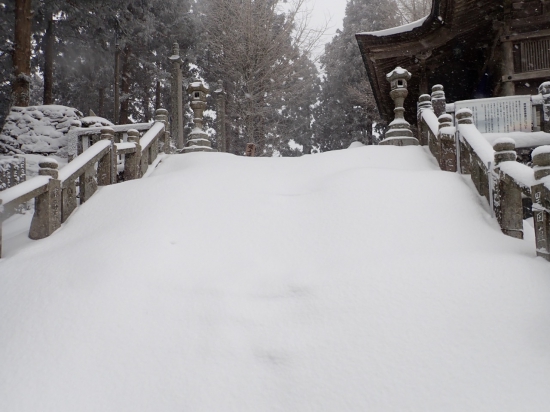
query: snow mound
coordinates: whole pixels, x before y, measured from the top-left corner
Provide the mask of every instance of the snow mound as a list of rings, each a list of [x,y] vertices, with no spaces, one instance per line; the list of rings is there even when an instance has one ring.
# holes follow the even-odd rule
[[[349,146],[348,148],[350,149],[362,147],[366,146],[362,143],[358,141],[353,141]]]
[[[91,127],[114,126],[114,124],[107,119],[97,116],[88,116],[80,119],[80,121],[83,127],[88,128],[86,127]]]
[[[369,146],[296,158],[248,158],[222,153],[198,153],[166,156],[150,177],[105,187],[84,204],[50,238],[27,243],[23,250],[10,247],[21,239],[7,226],[4,232],[4,258],[0,259],[0,411],[111,412],[204,411],[249,412],[530,411],[547,411],[550,404],[550,263],[536,257],[533,236],[524,241],[504,236],[466,176],[441,171],[424,147]]]
[[[0,136],[0,151],[6,153],[56,154],[62,157],[66,157],[67,133],[73,128],[82,126],[79,120],[83,114],[76,109],[59,105],[42,105],[44,106],[12,107]]]

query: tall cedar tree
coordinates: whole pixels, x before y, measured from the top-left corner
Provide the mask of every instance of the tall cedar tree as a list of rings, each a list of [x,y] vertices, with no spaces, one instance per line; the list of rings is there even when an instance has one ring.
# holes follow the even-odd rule
[[[256,143],[256,155],[270,155],[277,152],[289,152],[289,141],[293,136],[285,118],[288,108],[299,99],[310,95],[311,101],[302,103],[304,116],[310,116],[309,109],[316,99],[312,94],[315,78],[315,68],[308,59],[307,52],[311,46],[310,42],[316,33],[307,30],[298,19],[305,3],[301,0],[284,8],[279,0],[206,0],[202,6],[204,39],[207,56],[201,63],[205,70],[205,77],[212,82],[222,78],[228,94],[226,108],[230,137],[230,151],[240,154],[244,152],[246,143]]]
[[[359,32],[374,31],[397,26],[402,22],[396,14],[397,6],[394,0],[350,0],[347,4],[343,27],[325,48],[325,52],[321,59],[322,68],[325,72],[323,79],[319,101],[314,113],[316,120],[314,124],[315,144],[319,151],[324,151],[345,148],[353,141],[357,140],[366,143],[372,143],[372,124],[379,121],[379,117],[356,40],[354,35]]]

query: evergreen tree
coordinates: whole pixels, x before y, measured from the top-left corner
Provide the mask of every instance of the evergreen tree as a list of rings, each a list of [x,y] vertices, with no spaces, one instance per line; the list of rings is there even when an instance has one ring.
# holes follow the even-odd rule
[[[306,138],[298,134],[298,130],[291,136],[291,118],[302,114],[310,124],[309,106],[314,103],[313,89],[315,78],[315,68],[307,57],[313,33],[300,24],[299,18],[304,2],[300,0],[283,10],[278,0],[206,0],[203,5],[203,30],[205,35],[203,43],[208,55],[198,63],[203,67],[206,79],[212,83],[222,78],[228,95],[226,107],[230,137],[230,151],[242,155],[248,142],[256,143],[256,155],[270,155],[275,152],[291,153],[288,144],[290,139],[301,140]],[[303,101],[307,95],[311,99],[309,103]]]
[[[373,122],[380,121],[355,36],[359,32],[382,30],[391,27],[398,26],[401,22],[395,12],[397,6],[393,0],[349,0],[346,7],[346,12],[343,24],[343,30],[337,32],[336,36],[325,47],[325,52],[321,58],[321,64],[325,72],[321,86],[321,91],[318,104],[314,112],[315,120],[314,126],[315,138],[315,144],[320,151],[324,151],[345,148],[353,141],[357,140],[367,143],[372,143],[371,131]]]

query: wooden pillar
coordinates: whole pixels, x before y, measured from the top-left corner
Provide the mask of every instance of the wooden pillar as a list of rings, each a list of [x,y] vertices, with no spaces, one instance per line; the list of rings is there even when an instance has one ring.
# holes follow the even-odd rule
[[[502,53],[502,65],[503,79],[502,96],[515,96],[515,84],[511,80],[514,73],[513,50],[513,45],[511,41],[506,41],[501,43]]]

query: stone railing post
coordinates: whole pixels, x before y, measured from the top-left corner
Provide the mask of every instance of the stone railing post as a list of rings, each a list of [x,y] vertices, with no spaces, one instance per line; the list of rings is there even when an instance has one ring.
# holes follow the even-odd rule
[[[74,179],[69,181],[65,181],[62,186],[62,207],[61,222],[65,222],[73,211],[77,208],[77,196],[76,183]]]
[[[168,113],[166,109],[161,108],[156,110],[155,115],[155,121],[162,121],[165,125],[165,130],[164,135],[160,142],[159,148],[165,153],[168,154],[171,152],[170,129]]]
[[[534,185],[531,189],[533,207],[533,218],[535,231],[536,245],[536,250],[537,256],[541,256],[550,262],[550,191],[545,183],[541,182]],[[534,178],[538,181],[550,175],[550,146],[541,146],[534,150],[532,154],[532,159],[534,166]]]
[[[125,156],[125,160],[123,176],[125,181],[129,180],[133,180],[139,178],[141,169],[140,165],[141,163],[141,147],[139,142],[140,138],[139,130],[133,129],[129,129],[127,133],[127,141],[135,144],[136,148],[135,153],[127,153]]]
[[[495,151],[494,160],[494,169],[491,177],[493,185],[493,208],[495,215],[503,233],[512,237],[523,239],[523,208],[521,188],[510,176],[502,172],[500,167],[503,162],[515,162],[517,157],[515,149],[515,142],[509,138],[498,138],[492,147]]]
[[[441,170],[452,172],[457,172],[457,148],[455,135],[456,131],[455,127],[453,127],[452,116],[448,114],[443,114],[438,118],[439,124],[439,131],[438,135],[439,147],[439,163]]]
[[[542,131],[547,132],[545,133],[550,133],[550,82],[544,82],[539,86],[538,90],[542,97],[542,101],[541,126]]]
[[[45,159],[39,163],[39,176],[51,176],[46,192],[36,197],[35,202],[35,212],[33,216],[29,233],[29,238],[36,240],[50,236],[54,231],[60,227],[61,223],[61,183],[58,179],[58,163],[53,159]]]
[[[112,184],[116,183],[117,174],[116,171],[117,165],[116,148],[114,145],[114,132],[113,128],[109,127],[101,128],[101,133],[100,140],[109,140],[111,143],[111,148],[103,158],[99,160],[98,165],[97,171],[98,179],[98,185],[103,186]]]
[[[466,145],[466,144],[459,139],[460,161],[460,170],[461,174],[471,174],[472,168],[472,159],[471,154]],[[455,113],[456,120],[458,124],[473,124],[473,116],[472,112],[468,109],[462,109]]]
[[[214,91],[214,95],[216,99],[216,111],[217,115],[216,122],[216,130],[217,150],[220,152],[227,152],[226,131],[226,115],[225,111],[226,99],[226,94],[223,88],[223,82],[220,80],[218,83],[218,88]]]
[[[417,116],[418,134],[418,138],[420,145],[428,145],[430,140],[430,130],[429,128],[422,119],[422,110],[429,110],[434,111],[431,102],[431,98],[429,94],[424,94],[419,97],[418,106]]]
[[[439,84],[432,86],[431,102],[433,107],[434,112],[438,118],[442,115],[446,113],[446,98],[443,86]]]

